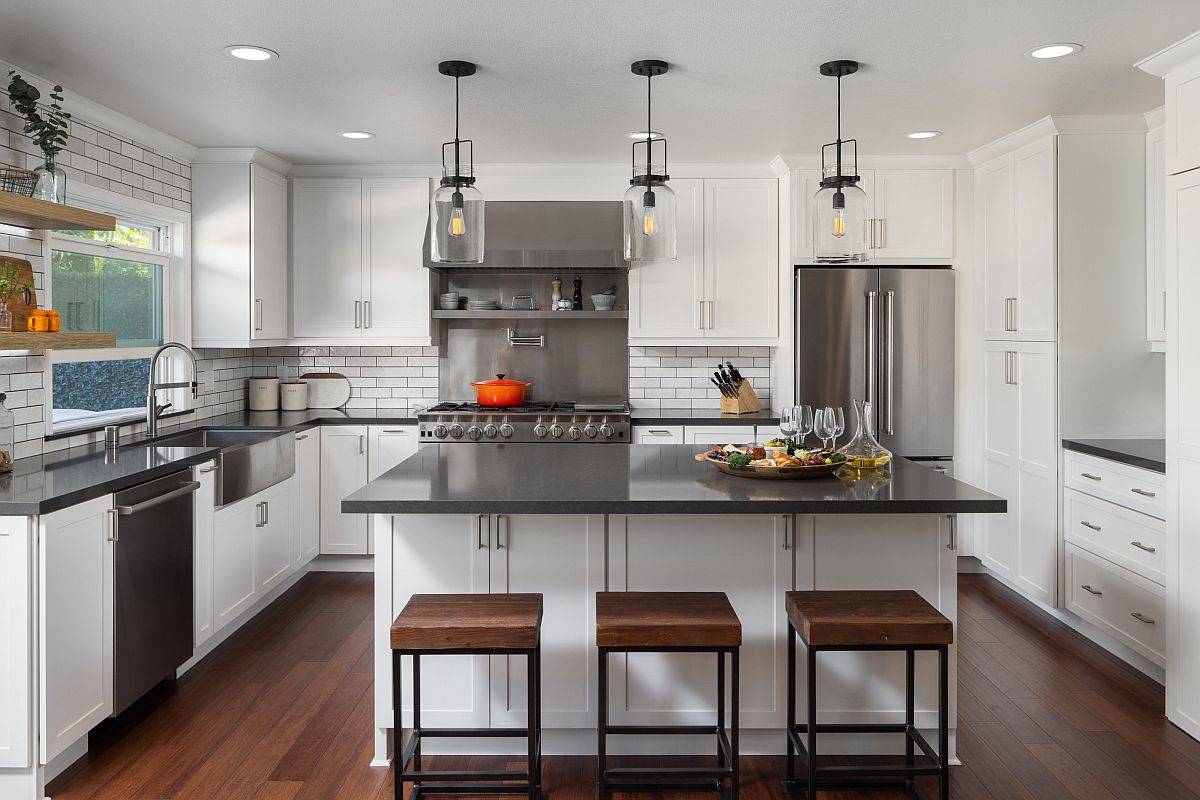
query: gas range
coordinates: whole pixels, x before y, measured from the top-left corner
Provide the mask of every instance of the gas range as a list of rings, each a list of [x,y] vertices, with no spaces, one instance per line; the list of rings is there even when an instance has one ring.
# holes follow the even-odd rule
[[[475,403],[460,403],[446,402],[417,413],[420,442],[475,443],[502,442],[527,443],[566,443],[627,444],[630,440],[630,411],[627,403],[540,402],[499,409],[481,406]]]

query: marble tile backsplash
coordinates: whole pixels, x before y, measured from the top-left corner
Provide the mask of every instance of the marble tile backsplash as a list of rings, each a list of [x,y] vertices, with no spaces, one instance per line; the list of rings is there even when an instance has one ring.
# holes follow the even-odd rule
[[[770,403],[770,348],[765,346],[630,346],[630,402],[633,408],[709,409],[719,407],[721,394],[710,380],[718,364],[728,360],[747,378],[765,405]]]

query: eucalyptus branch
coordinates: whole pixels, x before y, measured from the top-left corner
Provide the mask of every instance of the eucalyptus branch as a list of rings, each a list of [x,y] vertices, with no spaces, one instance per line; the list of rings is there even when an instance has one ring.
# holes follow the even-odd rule
[[[14,108],[25,120],[24,133],[30,136],[40,148],[46,161],[51,162],[66,145],[68,138],[67,132],[71,115],[62,108],[63,97],[61,85],[55,85],[49,96],[51,101],[48,106],[38,106],[42,93],[14,70],[10,70],[7,92]]]

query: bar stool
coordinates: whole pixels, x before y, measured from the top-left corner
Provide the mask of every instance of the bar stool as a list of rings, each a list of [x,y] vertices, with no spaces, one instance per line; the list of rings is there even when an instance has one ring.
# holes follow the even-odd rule
[[[811,591],[786,593],[786,608],[789,620],[787,684],[787,784],[793,795],[816,800],[818,789],[906,788],[922,800],[926,798],[913,779],[922,775],[938,775],[940,800],[949,799],[948,734],[948,646],[954,640],[952,623],[914,591]],[[904,651],[906,659],[905,722],[901,724],[817,724],[816,679],[817,653],[828,651]],[[905,764],[887,764],[839,766],[819,766],[815,734],[820,733],[904,733],[905,737]],[[938,750],[937,754],[914,725],[914,671],[915,651],[936,650],[939,664]],[[795,645],[797,634],[807,647],[807,723],[795,724]],[[928,766],[917,766],[914,759],[914,744],[931,761]],[[798,777],[794,769],[798,753],[806,772]]]
[[[397,747],[394,798],[401,800],[404,781],[414,783],[408,800],[418,800],[424,794],[526,794],[533,800],[541,794],[540,625],[543,611],[541,594],[414,594],[391,626],[394,722]],[[528,664],[527,711],[527,728],[437,729],[422,727],[420,715],[421,656],[464,655],[525,655]],[[470,770],[428,771],[421,770],[421,744],[423,739],[439,737],[527,737],[527,768],[523,771]],[[412,655],[413,727],[407,743],[401,750],[402,724],[401,656]]]
[[[722,795],[726,779],[730,799],[737,800],[739,792],[738,742],[740,622],[724,592],[599,592],[596,598],[596,642],[598,649],[598,783],[600,800],[613,791],[715,791]],[[607,655],[632,652],[700,652],[717,654],[717,717],[715,726],[679,726],[612,725],[608,724]],[[606,736],[637,734],[713,734],[717,736],[716,767],[607,768],[606,759]],[[727,734],[725,715],[725,655],[730,657],[731,683],[731,718]]]

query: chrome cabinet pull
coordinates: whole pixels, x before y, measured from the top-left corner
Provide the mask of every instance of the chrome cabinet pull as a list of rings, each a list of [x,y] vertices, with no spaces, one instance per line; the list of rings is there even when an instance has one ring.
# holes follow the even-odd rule
[[[255,299],[256,311],[256,321],[257,319],[255,330],[259,331],[263,331],[262,317],[263,319],[263,301],[260,297]]]
[[[263,526],[269,525],[269,501],[263,501]]]
[[[708,329],[715,329],[715,300],[707,300],[709,312],[708,319]]]
[[[410,432],[406,430],[402,429],[385,429],[382,433],[389,434],[408,435]]]
[[[868,291],[866,296],[867,302],[867,321],[866,386],[867,398],[876,399],[877,349],[878,342],[877,309],[878,293],[874,291]],[[872,434],[877,434],[878,424],[876,419],[876,429]]]
[[[1156,498],[1156,493],[1141,489],[1137,488],[1132,488],[1131,491],[1136,494],[1149,498]]]
[[[1151,618],[1147,617],[1140,612],[1132,612],[1131,616],[1141,622],[1147,624],[1156,624],[1156,620]]]
[[[705,301],[701,298],[698,302],[699,326],[701,330],[705,329]]]
[[[118,525],[118,508],[111,508],[106,510],[109,516],[110,521],[109,530],[106,536],[106,540],[111,543],[115,543],[119,540]]]
[[[1156,547],[1148,546],[1139,541],[1132,541],[1130,544],[1133,546],[1151,554],[1156,553]]]
[[[956,515],[948,515],[949,529],[949,540],[947,545],[947,549],[956,552],[958,548],[957,539],[957,519]]]
[[[306,440],[309,436],[306,434],[297,434],[295,438],[297,442],[298,441]]]
[[[1091,480],[1096,481],[1102,481],[1102,478],[1093,474],[1088,473],[1080,473],[1081,477]]]
[[[484,539],[483,534],[484,520],[488,518],[486,514],[479,514],[477,517],[477,550],[483,550],[487,548]],[[488,525],[490,534],[490,520]]]
[[[650,435],[657,436],[672,436],[671,432],[666,430],[653,430],[653,429],[646,432]]]
[[[1080,522],[1080,524],[1087,528],[1091,529],[1099,533],[1102,529],[1101,526],[1096,525],[1085,520]]]
[[[893,411],[894,355],[894,305],[895,291],[889,291],[884,294],[885,303],[884,307],[885,313],[885,390],[886,394],[884,408],[886,417],[885,426],[886,433],[890,435],[894,434]]]
[[[365,441],[366,437],[362,435],[358,435],[359,445],[359,453],[364,455],[366,446]]]
[[[508,521],[506,515],[496,515],[496,542],[495,549],[500,550],[505,548],[504,541],[508,532]],[[503,521],[503,528],[500,526]]]
[[[782,519],[783,526],[782,549],[786,551],[790,549],[789,536],[789,517],[785,516]]]
[[[371,301],[367,300],[363,302],[363,314],[364,328],[371,328],[371,315],[370,311]]]
[[[879,225],[880,237],[879,249],[886,249],[887,245],[887,239],[886,235],[887,231],[886,224],[886,218],[880,218],[878,221]]]
[[[1089,593],[1096,596],[1102,596],[1102,592],[1093,588],[1092,586],[1085,584],[1080,586],[1080,588]]]
[[[255,524],[256,528],[261,528],[263,525],[263,514],[262,507],[264,503],[260,502],[255,505],[256,513],[256,522]]]
[[[361,328],[361,301],[357,299],[354,303],[354,327],[357,329]]]
[[[211,466],[202,468],[199,471],[200,473],[205,474],[214,472],[219,468],[215,465]]]
[[[1019,386],[1019,354],[1015,351],[1011,351],[1012,373],[1012,386]]]

